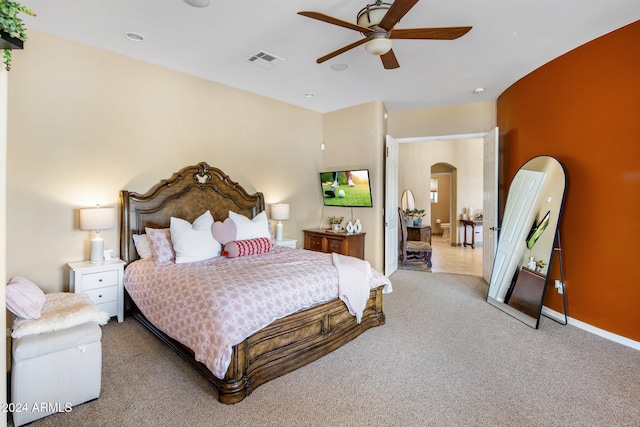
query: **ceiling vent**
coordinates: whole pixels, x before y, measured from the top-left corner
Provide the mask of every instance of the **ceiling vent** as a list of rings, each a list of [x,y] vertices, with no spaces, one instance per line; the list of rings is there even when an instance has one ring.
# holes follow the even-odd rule
[[[281,58],[266,52],[260,51],[247,59],[250,63],[254,64],[263,68],[271,68],[277,64],[283,62],[281,61],[285,61]]]

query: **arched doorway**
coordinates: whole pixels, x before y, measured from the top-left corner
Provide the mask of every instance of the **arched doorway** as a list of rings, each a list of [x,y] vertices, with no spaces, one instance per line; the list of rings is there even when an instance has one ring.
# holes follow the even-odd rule
[[[448,238],[452,245],[457,245],[456,223],[454,212],[456,212],[456,207],[452,206],[455,202],[455,187],[453,183],[456,172],[456,168],[448,163],[439,162],[432,165],[431,170],[430,197],[431,225],[434,235],[439,235],[444,238]]]

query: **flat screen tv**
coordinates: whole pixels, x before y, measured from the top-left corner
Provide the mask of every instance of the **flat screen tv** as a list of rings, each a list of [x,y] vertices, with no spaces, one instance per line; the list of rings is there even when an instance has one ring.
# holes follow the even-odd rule
[[[320,179],[323,197],[325,206],[358,207],[372,207],[372,197],[368,169],[360,169],[360,170],[320,172]]]
[[[550,211],[548,211],[541,221],[536,226],[535,222],[527,238],[527,248],[532,249],[535,244],[548,225],[550,218]]]

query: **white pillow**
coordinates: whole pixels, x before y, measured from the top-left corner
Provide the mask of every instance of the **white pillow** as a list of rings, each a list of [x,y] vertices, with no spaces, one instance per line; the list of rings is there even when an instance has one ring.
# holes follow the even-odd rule
[[[171,217],[170,228],[171,238],[176,257],[175,262],[178,264],[205,260],[221,255],[221,245],[213,237],[211,230],[214,220],[209,210],[196,219],[192,225],[187,221],[179,218]]]
[[[140,258],[145,259],[149,258],[153,258],[153,251],[150,240],[146,234],[133,234],[133,239],[136,250]]]
[[[23,277],[12,277],[9,281],[5,289],[6,295],[6,306],[12,313],[21,318],[26,319],[37,319],[41,317],[41,312],[46,300],[44,293],[36,284]]]
[[[230,211],[229,212],[229,218],[233,221],[236,226],[236,236],[235,240],[245,240],[261,238],[267,238],[271,239],[270,229],[268,219],[265,211],[261,212],[252,219],[247,218],[243,215]]]

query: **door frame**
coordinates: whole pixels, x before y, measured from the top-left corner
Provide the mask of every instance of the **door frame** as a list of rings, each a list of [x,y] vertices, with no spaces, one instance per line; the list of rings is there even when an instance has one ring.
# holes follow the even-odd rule
[[[480,132],[463,134],[441,135],[424,136],[416,137],[395,138],[390,135],[386,136],[392,138],[393,144],[396,145],[404,143],[427,142],[446,140],[473,139],[483,139],[489,132],[493,132],[495,128],[488,132]],[[398,205],[398,200],[392,200],[388,197],[385,201],[384,212],[392,212],[397,211]],[[387,182],[393,182],[398,183],[397,169],[395,169],[396,176],[391,178],[386,176],[385,181],[385,193],[388,194],[390,190],[395,194],[399,194],[399,188],[391,189],[387,188]],[[394,252],[391,245],[397,246],[397,242],[392,242],[388,239],[385,239],[385,252],[384,256],[385,260]],[[457,205],[452,199],[451,205],[452,209],[456,209]],[[388,223],[386,223],[384,233],[388,237]],[[394,272],[385,269],[385,274],[388,276]],[[497,190],[494,197],[498,198]],[[454,232],[453,223],[451,232]],[[389,172],[385,168],[385,173]]]

